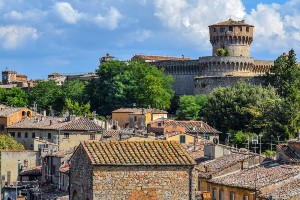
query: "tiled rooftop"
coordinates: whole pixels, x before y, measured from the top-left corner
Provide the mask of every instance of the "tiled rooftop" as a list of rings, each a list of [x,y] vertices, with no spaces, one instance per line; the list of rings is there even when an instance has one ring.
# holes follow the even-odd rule
[[[299,174],[300,170],[300,166],[296,166],[276,163],[274,162],[268,162],[270,163],[260,165],[249,169],[250,170],[243,170],[223,176],[216,177],[210,180],[209,182],[235,187],[240,187],[254,190],[255,188],[260,189],[265,186],[273,184],[286,180]]]
[[[222,22],[215,24],[209,26],[225,26],[229,25],[236,26],[248,26],[253,27],[253,25],[247,24],[244,23],[244,20],[240,21],[235,21],[231,19],[230,19],[227,21]]]
[[[42,175],[41,172],[41,166],[37,166],[32,168],[26,169],[20,172],[20,175],[23,176],[35,175],[38,176]]]
[[[166,119],[164,119],[162,125],[163,126],[180,126],[184,127],[186,132],[191,133],[209,133],[213,134],[214,133],[218,134],[222,132],[220,132],[210,126],[206,123],[202,121],[181,121]],[[162,119],[158,119],[155,121],[150,122],[150,124],[156,123],[160,121],[162,122]]]
[[[142,114],[143,109],[141,108],[120,108],[118,109],[113,111],[113,113],[127,113],[138,114]],[[151,108],[146,109],[146,108],[144,109],[145,113],[162,113],[166,114],[168,113],[167,111]]]
[[[135,55],[134,58],[142,59],[142,60],[146,61],[150,60],[151,61],[160,61],[175,60],[191,60],[190,58],[180,57],[176,57],[160,56],[155,56],[139,55]]]
[[[273,199],[287,200],[297,195],[300,195],[300,178],[298,177],[294,178],[294,177],[290,179],[289,179],[278,184],[273,188],[271,190],[270,188],[262,189],[261,193],[258,197],[263,198],[268,199],[271,195]]]
[[[121,139],[129,138],[131,134],[133,137],[134,135],[134,133],[132,132],[121,130],[107,130],[102,133],[102,140],[119,140],[119,138],[121,134]]]
[[[0,112],[0,117],[6,117],[22,109],[24,109],[24,107],[9,107],[5,108],[5,107],[1,109]]]
[[[86,141],[82,143],[84,148],[88,154],[92,164],[99,165],[194,165],[195,162],[178,142],[156,141],[114,141],[106,142]]]
[[[87,117],[79,117],[74,120],[70,121],[62,126],[60,129],[61,130],[84,130],[88,131],[91,130],[95,131],[99,130],[103,130],[103,128],[97,124],[94,120],[92,120]]]
[[[240,162],[248,158],[248,154],[236,153],[231,153],[231,154],[220,157],[213,160],[211,160],[198,164],[200,165],[195,166],[195,170],[198,172],[199,176],[200,177],[209,178],[212,174],[217,173],[239,163]]]

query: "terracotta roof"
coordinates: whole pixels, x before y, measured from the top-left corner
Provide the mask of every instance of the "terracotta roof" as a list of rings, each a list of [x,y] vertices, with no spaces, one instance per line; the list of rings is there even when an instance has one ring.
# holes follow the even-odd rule
[[[235,21],[231,19],[227,20],[229,21],[220,22],[216,24],[211,25],[208,27],[215,26],[229,26],[227,25],[234,26],[247,26],[254,27],[253,25],[247,24],[244,23],[244,20],[240,21]]]
[[[264,198],[268,199],[271,195],[273,199],[287,200],[292,198],[290,197],[293,197],[297,195],[300,195],[300,178],[298,177],[294,178],[294,177],[291,179],[286,180],[288,181],[283,181],[278,184],[274,185],[276,186],[272,188],[266,188],[266,190],[262,189],[261,193],[259,196],[260,198]]]
[[[99,130],[103,130],[103,128],[99,125],[93,120],[92,120],[87,117],[79,117],[72,121],[70,121],[61,127],[60,130],[85,130],[87,131],[92,130],[94,131]]]
[[[194,165],[195,161],[191,158],[181,145],[177,142],[169,141],[171,142],[163,141],[114,141],[106,142],[86,141],[81,143],[88,154],[92,164],[97,165]]]
[[[216,184],[220,184],[235,187],[239,187],[254,190],[255,188],[260,189],[266,186],[277,183],[295,176],[299,174],[300,170],[300,166],[292,165],[281,164],[274,162],[268,162],[270,163],[260,165],[256,167],[251,168],[248,170],[242,170],[236,173],[233,173],[223,176],[216,177],[208,181]]]
[[[179,121],[167,119],[164,119],[162,126],[180,126],[184,127],[186,132],[191,133],[210,133],[214,134],[214,133],[218,134],[222,132],[220,132],[210,126],[206,123],[202,121]],[[162,119],[158,119],[149,123],[151,124],[156,123],[161,121],[162,123]]]
[[[134,135],[134,133],[132,132],[121,130],[107,130],[102,133],[102,140],[119,140],[119,136],[121,133],[121,138],[123,139],[128,138],[131,136],[129,135]]]
[[[138,114],[142,114],[143,110],[143,108],[120,108],[111,112],[116,113],[125,113]],[[162,113],[167,114],[168,112],[163,110],[151,108],[149,109],[150,108],[146,109],[145,107],[144,112],[147,113]]]
[[[140,55],[136,55],[132,58],[136,58],[146,61],[160,61],[175,60],[191,60],[190,58],[180,57],[176,57],[160,56],[156,56]]]
[[[22,120],[7,127],[7,128],[11,128],[18,129],[18,128],[23,129],[25,128],[30,129],[37,129],[52,130],[56,130],[69,122],[65,121],[65,118],[56,117],[40,116],[35,116],[37,117],[26,118]]]
[[[0,117],[6,117],[16,112],[25,108],[26,107],[7,107],[9,108],[4,108],[0,110]]]

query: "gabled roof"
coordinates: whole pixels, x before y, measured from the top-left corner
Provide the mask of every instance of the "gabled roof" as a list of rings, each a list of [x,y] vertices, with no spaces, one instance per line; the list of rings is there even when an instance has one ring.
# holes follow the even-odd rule
[[[6,108],[2,108],[0,111],[0,117],[6,117],[18,111],[24,109],[28,109],[25,107],[8,107]]]
[[[233,173],[223,176],[216,177],[208,181],[215,184],[219,184],[233,187],[237,187],[254,190],[255,189],[260,189],[269,185],[281,182],[295,176],[299,175],[300,171],[300,167],[296,165],[281,164],[274,162],[268,162],[270,163],[260,165],[249,169],[250,170],[242,170],[236,173]]]
[[[81,144],[85,150],[88,155],[90,160],[93,165],[108,165],[135,166],[139,165],[150,166],[157,165],[172,166],[176,165],[181,166],[190,166],[195,164],[195,162],[178,142],[170,141],[115,141],[105,142],[89,141],[85,141],[81,143]]]
[[[79,130],[92,131],[103,130],[103,128],[99,125],[93,120],[92,120],[87,117],[79,117],[74,120],[70,121],[61,127],[60,126],[60,130]]]
[[[230,19],[227,21],[219,22],[219,23],[211,25],[208,27],[215,26],[247,26],[254,27],[253,25],[247,24],[244,23],[244,20],[239,21],[235,21],[231,19]]]
[[[147,108],[142,109],[144,108],[121,108],[117,109],[111,112],[114,113],[123,113],[138,114],[142,114],[143,110],[146,113],[154,113],[158,114],[162,113],[163,114],[167,114],[168,112],[163,110],[151,108],[145,109]]]

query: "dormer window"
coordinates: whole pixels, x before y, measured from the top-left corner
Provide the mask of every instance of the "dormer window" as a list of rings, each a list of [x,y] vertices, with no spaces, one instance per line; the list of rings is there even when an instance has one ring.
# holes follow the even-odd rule
[[[233,27],[231,25],[229,28],[229,31],[233,31]]]

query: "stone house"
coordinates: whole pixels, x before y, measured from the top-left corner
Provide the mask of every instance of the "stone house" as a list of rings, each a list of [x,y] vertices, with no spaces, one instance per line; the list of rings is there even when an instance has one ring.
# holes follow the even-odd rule
[[[237,200],[250,200],[261,199],[260,194],[262,198],[266,199],[265,196],[269,195],[269,199],[289,199],[298,199],[294,197],[299,197],[300,191],[297,187],[299,187],[299,177],[300,167],[297,165],[292,165],[282,164],[274,162],[266,162],[256,166],[252,167],[247,170],[242,170],[215,177],[208,181],[210,186],[209,190],[212,195],[212,199]],[[289,188],[289,184],[292,186],[290,190],[290,195],[285,192],[284,196],[288,198],[280,198],[281,194],[278,191],[276,195],[269,193],[271,189],[275,189],[282,191],[285,189]]]
[[[121,109],[114,110],[112,113],[112,119],[117,121],[119,126],[122,128],[128,127],[129,128],[145,129],[147,124],[150,122],[159,118],[167,118],[167,111],[157,109],[149,108],[148,109],[144,108],[119,108]]]
[[[194,160],[192,159],[178,142],[169,141],[112,141],[108,142],[84,141],[80,145],[76,150],[70,160],[71,165],[70,172],[70,199],[126,199],[130,200],[137,199],[193,199],[193,178],[192,171],[195,164]]]
[[[148,123],[147,128],[147,132],[152,132],[158,135],[171,135],[175,133],[188,133],[204,139],[212,141],[215,137],[218,141],[220,132],[210,126],[206,123],[202,121],[180,121],[162,118],[161,118]]]
[[[101,134],[103,129],[93,118],[83,117],[62,118],[58,117],[38,116],[34,116],[36,117],[27,118],[17,123],[11,125],[7,127],[7,132],[18,142],[24,145],[25,149],[34,149],[34,140],[37,138],[44,141],[56,144],[58,145],[60,149],[65,149],[79,145],[80,141],[87,140],[100,140]]]
[[[31,117],[33,113],[34,112],[29,109],[25,107],[11,107],[1,106],[0,111],[0,132],[6,132],[5,129],[6,127],[18,122],[25,118],[30,117]]]

